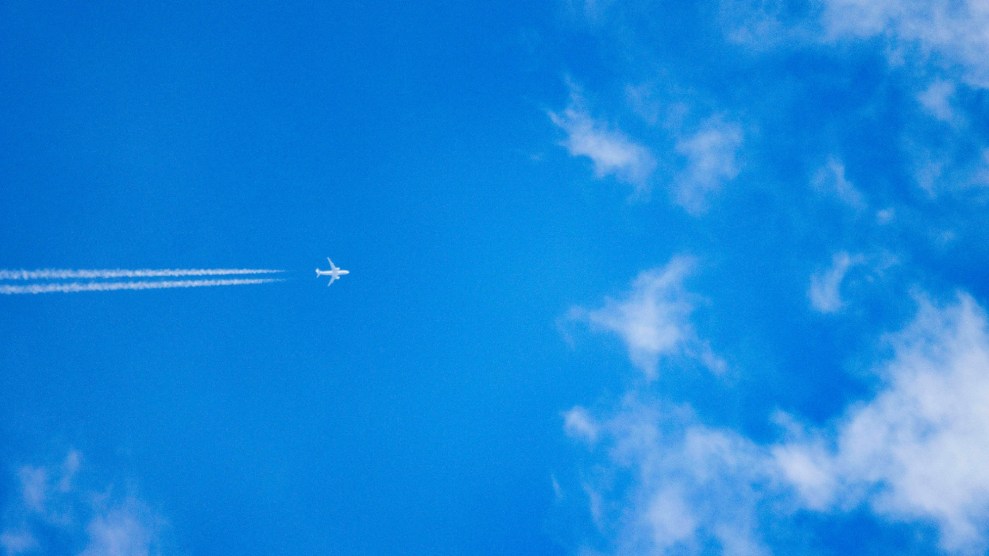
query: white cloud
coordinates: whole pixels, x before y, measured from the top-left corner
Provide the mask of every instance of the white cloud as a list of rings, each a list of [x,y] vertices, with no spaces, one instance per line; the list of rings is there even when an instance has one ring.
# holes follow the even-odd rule
[[[6,556],[14,556],[22,553],[34,551],[38,548],[38,543],[32,534],[24,529],[17,531],[5,531],[0,534],[0,547],[2,547]]]
[[[708,345],[699,340],[690,322],[690,317],[694,309],[692,298],[684,288],[682,282],[693,266],[693,261],[686,257],[675,257],[664,267],[644,271],[633,281],[631,291],[619,299],[606,298],[603,307],[591,310],[580,308],[572,309],[569,314],[570,318],[587,322],[592,329],[616,333],[625,342],[631,362],[649,378],[655,377],[660,358],[675,355],[685,355],[696,358],[703,364],[716,371],[723,370],[724,363],[712,353]]]
[[[844,164],[832,156],[821,169],[817,171],[812,180],[813,187],[819,191],[835,197],[853,209],[860,210],[867,206],[863,195],[846,177]]]
[[[601,422],[601,436],[607,450],[610,468],[591,491],[601,527],[614,530],[614,554],[698,553],[702,545],[716,544],[724,554],[749,555],[766,553],[757,533],[758,485],[769,480],[767,459],[751,442],[729,431],[714,429],[698,424],[689,410],[657,403],[643,403],[630,396],[617,413]],[[625,482],[617,475],[630,479],[630,483]]]
[[[685,165],[679,173],[675,185],[675,195],[677,202],[691,214],[703,213],[707,206],[709,197],[720,189],[724,183],[735,178],[739,171],[737,159],[737,150],[741,147],[743,136],[740,127],[736,124],[724,122],[719,117],[711,117],[694,134],[679,138],[676,143],[675,151],[685,158]]]
[[[70,450],[62,464],[61,469],[62,473],[59,483],[59,490],[63,492],[68,492],[72,487],[72,482],[81,465],[81,453],[76,450]]]
[[[95,491],[77,486],[78,474],[82,465],[82,455],[73,449],[59,465],[43,466],[23,466],[18,471],[21,488],[19,499],[12,501],[3,513],[5,519],[0,525],[0,543],[8,555],[53,550],[44,541],[53,533],[78,548],[84,556],[142,556],[158,552],[160,534],[165,522],[145,504],[132,495],[118,496],[110,489]]]
[[[841,285],[850,269],[865,262],[865,258],[860,255],[851,255],[846,252],[838,252],[833,256],[831,267],[824,271],[812,275],[808,292],[808,297],[813,308],[821,313],[834,313],[839,311],[844,304],[841,295]]]
[[[959,118],[956,111],[951,102],[951,97],[955,94],[956,86],[952,81],[938,79],[931,83],[924,91],[917,95],[917,100],[929,114],[941,121],[948,122],[957,122]]]
[[[980,552],[987,547],[989,524],[989,377],[989,344],[985,316],[970,297],[961,295],[955,305],[940,309],[925,301],[913,325],[890,339],[895,357],[880,369],[886,386],[870,401],[850,408],[831,433],[820,433],[779,445],[772,450],[784,477],[795,487],[808,508],[822,510],[831,506],[866,502],[878,514],[894,520],[932,522],[939,527],[943,549],[960,552]]]
[[[661,131],[659,160],[650,148],[632,140],[626,134],[610,125],[591,116],[577,87],[571,84],[571,98],[569,106],[561,113],[549,112],[550,120],[567,134],[562,144],[572,156],[588,158],[592,161],[596,178],[612,176],[635,187],[636,193],[648,193],[656,180],[668,184],[672,200],[695,217],[705,212],[712,198],[727,183],[736,178],[740,171],[739,154],[744,139],[741,127],[719,115],[710,116],[698,122],[691,116],[692,108],[688,101],[665,98],[651,84],[625,86],[625,100],[627,109],[648,125]],[[658,166],[666,170],[661,177],[653,178]]]
[[[847,36],[867,37],[881,35],[893,41],[891,55],[894,60],[905,55],[904,50],[917,49],[924,58],[933,56],[945,65],[961,67],[967,83],[980,87],[989,87],[989,57],[984,53],[989,52],[989,4],[982,0],[826,0],[823,18],[826,33],[832,38]]]
[[[566,432],[605,457],[584,486],[595,522],[612,545],[607,551],[622,554],[698,553],[715,544],[725,554],[764,554],[771,530],[762,528],[763,523],[787,523],[798,509],[826,519],[864,506],[884,522],[926,523],[936,527],[944,552],[979,554],[989,547],[989,384],[989,336],[985,315],[970,296],[961,294],[952,305],[941,307],[921,298],[918,314],[909,326],[883,340],[892,350],[888,360],[873,366],[881,382],[875,396],[849,406],[829,427],[806,427],[782,413],[775,416],[786,432],[785,441],[761,446],[733,430],[702,425],[689,408],[660,401],[643,402],[641,394],[632,391],[612,414],[594,414],[579,405],[564,414]],[[637,344],[643,352],[632,359],[644,366],[688,343],[690,304],[678,305],[687,264],[676,259],[665,268],[643,273],[625,299],[607,301],[597,321],[625,337],[632,353]],[[839,253],[834,264],[839,269],[854,263],[854,257]]]
[[[888,208],[881,209],[876,212],[875,219],[877,224],[884,225],[888,224],[892,222],[896,216],[896,212],[894,208],[890,207],[886,207]]]
[[[564,413],[564,427],[567,434],[572,437],[577,438],[589,443],[594,443],[598,435],[598,426],[587,410],[578,406]]]
[[[643,192],[648,190],[648,180],[657,165],[655,159],[648,149],[633,141],[621,131],[612,129],[606,124],[592,118],[583,106],[583,102],[577,93],[573,93],[570,105],[561,113],[549,113],[550,120],[567,134],[563,144],[572,156],[589,158],[593,162],[595,177],[602,178],[611,174],[621,181],[634,185],[637,191]]]
[[[88,541],[86,548],[81,552],[81,556],[145,556],[150,554],[157,542],[156,538],[162,522],[145,504],[131,497],[116,506],[102,509],[96,513],[86,526]]]
[[[708,427],[698,422],[689,408],[657,402],[641,402],[635,393],[629,394],[619,409],[611,415],[596,415],[579,406],[564,413],[564,428],[569,436],[604,454],[608,463],[595,466],[595,473],[584,485],[589,511],[596,525],[608,536],[608,551],[618,554],[698,553],[705,546],[718,546],[722,554],[755,555],[768,553],[758,535],[758,510],[760,487],[772,479],[772,459],[764,449],[732,431]],[[616,333],[625,341],[631,361],[649,377],[654,376],[660,359],[678,354],[720,370],[724,365],[697,336],[689,320],[695,307],[682,282],[695,264],[687,257],[676,257],[664,267],[642,272],[634,281],[630,291],[618,299],[606,298],[603,307],[593,310],[575,309],[570,316],[588,322],[593,328]]]
[[[25,506],[31,511],[40,513],[44,511],[48,492],[48,474],[47,469],[29,466],[25,466],[18,470],[18,475],[20,480],[22,500]]]
[[[774,45],[787,29],[780,22],[778,17],[779,7],[774,5],[766,6],[766,2],[762,1],[757,4],[749,0],[720,0],[720,20],[724,28],[726,37],[732,42],[755,46],[762,45]]]
[[[915,181],[932,199],[946,193],[962,194],[976,192],[983,192],[985,187],[989,185],[989,148],[975,146],[970,143],[972,133],[957,133],[952,136],[952,148],[936,148],[923,145],[915,141],[907,141],[905,150],[914,161],[913,169]]]
[[[810,42],[815,34],[802,20],[804,16],[803,11],[796,3],[785,0],[719,0],[719,20],[725,36],[731,42],[744,45],[749,48],[760,51],[771,49],[781,45]]]
[[[795,443],[776,446],[771,449],[771,453],[782,477],[795,488],[805,507],[818,511],[827,511],[833,503],[839,485],[833,462],[823,442],[819,438],[801,443]]]

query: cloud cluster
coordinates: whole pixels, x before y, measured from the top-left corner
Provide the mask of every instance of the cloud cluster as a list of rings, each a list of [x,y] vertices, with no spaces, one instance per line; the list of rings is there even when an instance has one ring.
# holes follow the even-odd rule
[[[96,491],[77,485],[83,458],[79,451],[71,450],[59,465],[39,466],[26,465],[19,468],[17,474],[19,496],[8,504],[0,530],[0,546],[5,556],[41,553],[77,553],[83,556],[144,556],[160,552],[160,536],[165,524],[162,518],[138,498],[130,494],[118,494],[110,487]]]
[[[989,59],[985,54],[989,49],[989,4],[979,0],[827,0],[822,18],[827,36],[834,38],[883,36],[890,41],[890,57],[895,62],[914,50],[924,59],[934,58],[943,65],[961,67],[965,81],[974,86],[984,88],[989,87]]]
[[[702,425],[688,405],[673,405],[632,390],[617,409],[597,415],[581,405],[564,412],[564,427],[568,435],[605,457],[584,486],[595,522],[608,539],[607,551],[620,554],[700,553],[704,546],[717,546],[722,553],[753,555],[767,553],[758,533],[760,491],[772,481],[771,458],[765,450],[736,432]],[[570,315],[587,322],[592,329],[618,334],[626,344],[630,361],[649,377],[655,376],[659,362],[674,355],[720,369],[724,365],[699,337],[691,324],[695,296],[687,291],[683,283],[694,267],[692,258],[678,256],[662,267],[643,272],[632,282],[631,289],[618,299],[606,298],[602,307],[593,310],[575,309]]]
[[[698,217],[706,211],[711,200],[724,184],[735,179],[741,169],[737,154],[743,143],[743,134],[740,126],[720,116],[710,116],[692,129],[677,125],[663,131],[672,145],[672,152],[660,157],[662,167],[672,169],[672,175],[653,176],[660,165],[653,150],[629,138],[627,134],[591,117],[579,92],[573,90],[570,105],[561,113],[549,113],[550,120],[567,135],[563,145],[572,156],[589,158],[594,166],[594,173],[597,178],[612,176],[635,187],[636,193],[642,194],[650,191],[654,182],[667,183],[673,201],[689,213]],[[651,124],[656,124],[656,108],[640,98],[645,94],[641,88],[630,88],[630,108]]]
[[[921,551],[979,555],[989,550],[989,344],[985,314],[973,297],[963,293],[941,305],[918,293],[913,321],[903,326],[913,308],[902,278],[938,288],[946,280],[972,280],[966,288],[979,293],[980,220],[989,182],[989,149],[985,145],[985,93],[989,80],[989,3],[975,0],[826,0],[809,3],[774,0],[721,0],[727,43],[710,46],[702,70],[681,61],[675,40],[640,46],[652,38],[616,32],[615,47],[646,72],[659,68],[664,77],[702,75],[683,89],[707,86],[715,100],[700,110],[701,101],[658,103],[650,86],[627,86],[626,108],[658,133],[659,141],[639,144],[655,162],[649,183],[668,185],[673,202],[695,217],[704,214],[727,183],[739,180],[735,209],[692,219],[684,235],[718,234],[716,248],[699,240],[691,252],[714,250],[713,258],[737,249],[746,269],[780,287],[780,304],[769,295],[762,319],[784,318],[757,332],[728,330],[746,319],[727,319],[723,336],[711,338],[743,370],[764,355],[794,383],[818,373],[797,388],[822,388],[814,402],[758,398],[760,384],[724,384],[727,410],[698,416],[688,403],[674,404],[655,390],[678,387],[646,380],[632,383],[618,406],[576,406],[563,413],[563,431],[592,454],[594,463],[584,478],[589,511],[606,542],[596,548],[610,553],[651,554],[828,552],[834,548],[820,531],[853,537],[864,526]],[[681,257],[640,273],[625,292],[568,313],[592,330],[620,339],[631,364],[649,378],[676,367],[725,367],[693,324],[700,297],[684,287],[695,259]],[[767,230],[761,241],[780,236],[779,251],[750,256],[751,245],[728,236],[743,229],[738,214]],[[623,25],[639,16],[660,18],[649,1],[594,11],[600,25],[614,25],[602,13],[621,10]],[[710,294],[734,309],[746,305],[728,297],[749,295],[727,276],[723,290]],[[830,256],[815,272],[797,271],[809,251],[826,249]],[[700,45],[709,21],[682,29],[682,44]],[[794,182],[808,177],[816,196],[799,200],[790,194]],[[801,320],[801,301],[814,311],[842,318]],[[968,233],[968,250],[952,252],[947,240]],[[872,382],[851,388],[844,364]],[[885,273],[890,267],[910,264],[892,281]],[[754,336],[786,326],[796,325],[768,339]],[[628,83],[651,83],[633,70]],[[821,338],[799,336],[823,326]],[[720,67],[714,58],[731,54],[731,61]],[[829,358],[801,367],[809,356]],[[805,294],[789,307],[789,293]]]
[[[929,521],[938,525],[945,550],[979,553],[989,545],[989,465],[989,384],[989,341],[985,315],[970,296],[962,295],[955,304],[940,309],[924,299],[916,319],[907,329],[891,338],[895,356],[877,370],[885,386],[868,402],[849,408],[832,429],[807,433],[773,447],[772,452],[786,480],[795,487],[806,507],[822,511],[866,502],[876,514],[897,521]]]
[[[910,325],[885,340],[891,351],[889,359],[873,366],[880,385],[872,396],[850,406],[828,426],[805,425],[785,413],[776,417],[785,429],[782,439],[763,445],[729,428],[704,425],[686,405],[675,406],[633,388],[618,409],[597,413],[578,405],[564,414],[566,433],[602,456],[595,479],[586,489],[594,503],[593,514],[613,546],[608,550],[621,554],[702,553],[703,547],[715,545],[724,554],[769,554],[773,537],[765,523],[794,522],[796,512],[810,513],[825,521],[864,506],[877,521],[934,525],[939,533],[941,549],[954,553],[977,553],[989,547],[989,417],[989,337],[985,315],[970,296],[961,294],[954,303],[941,307],[921,297],[917,314]],[[676,259],[663,269],[641,275],[631,294],[621,301],[607,300],[598,319],[600,329],[621,334],[628,344],[632,364],[654,368],[656,358],[675,349],[690,337],[689,305],[681,305],[683,264]],[[847,256],[836,258],[837,274],[853,262]]]

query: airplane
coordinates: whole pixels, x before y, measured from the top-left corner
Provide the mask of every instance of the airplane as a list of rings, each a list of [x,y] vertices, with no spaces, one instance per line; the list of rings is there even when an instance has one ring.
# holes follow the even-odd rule
[[[341,276],[349,274],[349,270],[344,270],[337,267],[328,257],[327,259],[331,268],[328,270],[321,270],[317,268],[315,271],[317,278],[321,276],[330,276],[330,280],[327,285],[329,286]]]

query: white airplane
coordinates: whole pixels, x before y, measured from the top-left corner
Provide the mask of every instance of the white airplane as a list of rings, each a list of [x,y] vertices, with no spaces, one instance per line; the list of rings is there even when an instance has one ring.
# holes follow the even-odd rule
[[[329,263],[331,268],[328,270],[315,269],[317,278],[321,276],[330,276],[329,286],[341,276],[349,274],[349,270],[344,270],[339,268],[328,258]]]

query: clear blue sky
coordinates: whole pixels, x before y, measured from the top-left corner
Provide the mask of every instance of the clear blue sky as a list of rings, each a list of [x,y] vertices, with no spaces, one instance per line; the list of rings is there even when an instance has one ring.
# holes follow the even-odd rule
[[[989,344],[984,309],[989,301],[989,62],[989,11],[977,0],[903,4],[884,0],[633,2],[563,0],[540,3],[418,2],[79,5],[8,1],[0,5],[0,269],[284,268],[284,282],[246,286],[0,296],[0,554],[980,554],[989,547]],[[311,271],[328,257],[353,272],[328,289]]]

